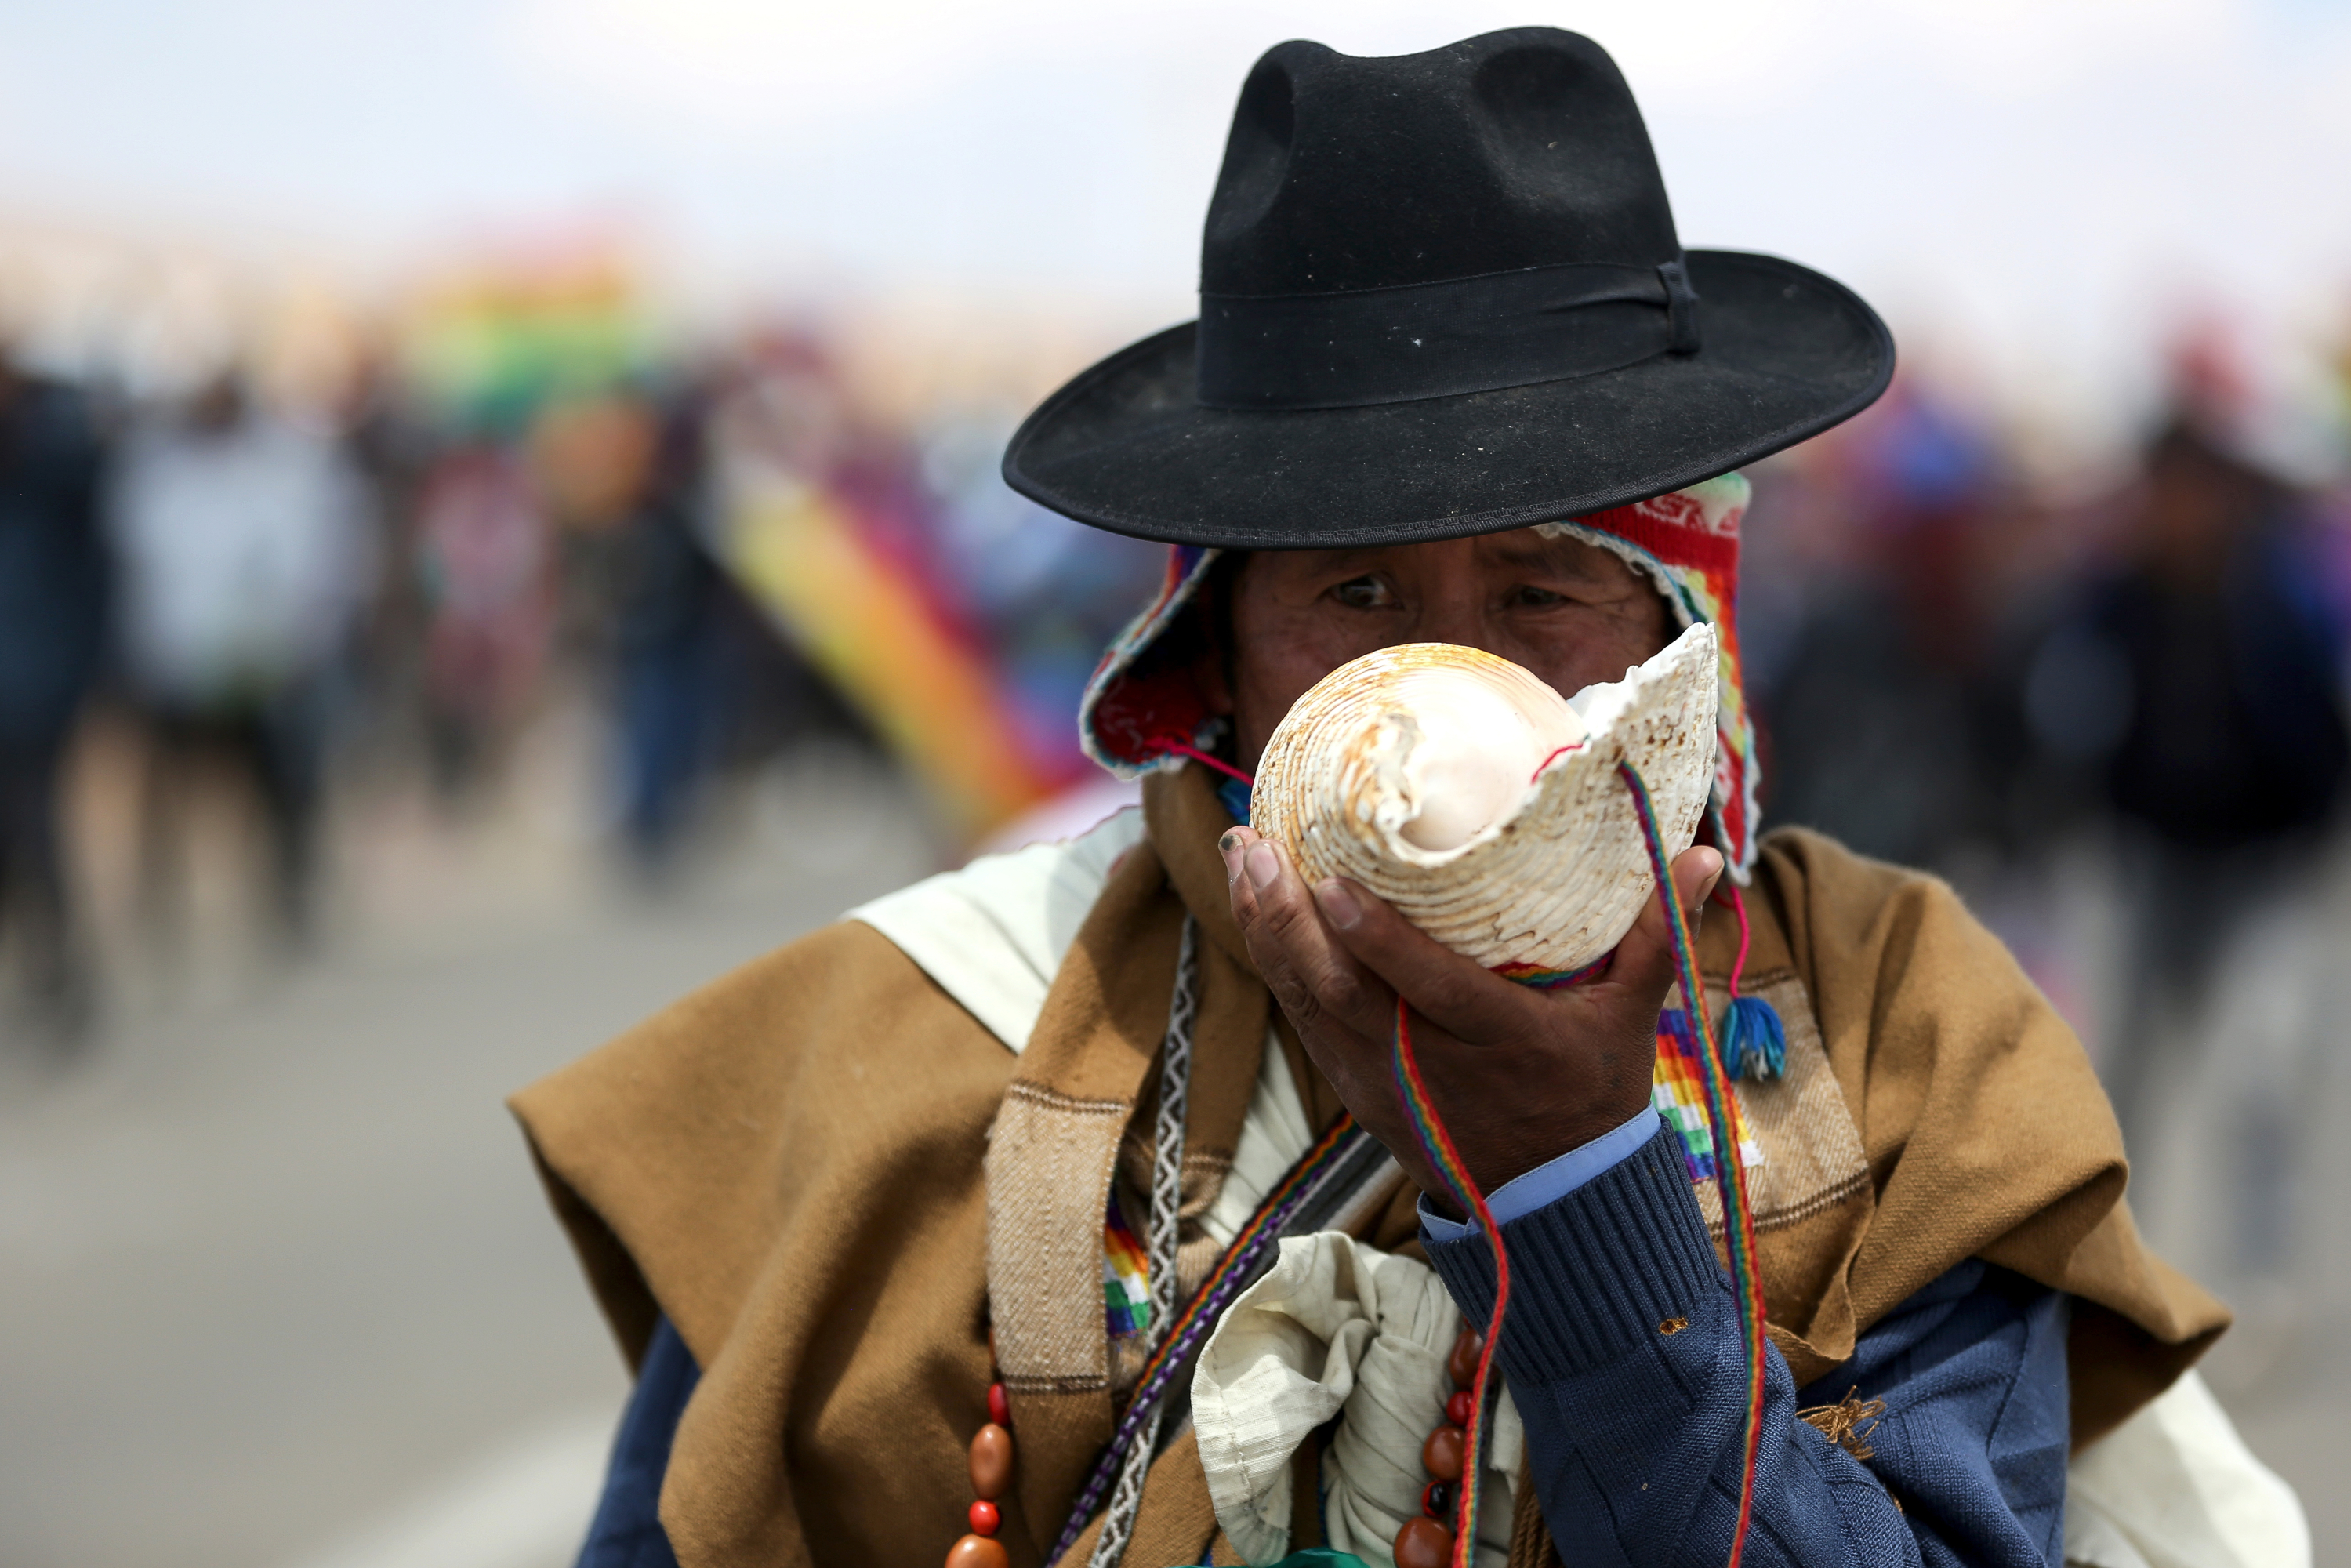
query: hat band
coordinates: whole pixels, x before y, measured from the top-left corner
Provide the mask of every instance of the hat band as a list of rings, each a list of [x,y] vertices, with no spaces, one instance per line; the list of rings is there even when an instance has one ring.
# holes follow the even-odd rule
[[[1418,285],[1317,295],[1240,296],[1204,294],[1196,341],[1196,400],[1205,407],[1291,411],[1369,406],[1560,381],[1619,369],[1667,353],[1691,353],[1698,348],[1695,295],[1679,258],[1650,267],[1599,263],[1563,264]]]

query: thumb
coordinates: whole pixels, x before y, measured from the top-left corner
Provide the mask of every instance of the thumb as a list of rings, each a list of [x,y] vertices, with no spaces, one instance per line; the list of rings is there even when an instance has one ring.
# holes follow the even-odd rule
[[[1666,992],[1676,977],[1673,938],[1666,908],[1653,892],[1636,922],[1618,945],[1607,978],[1643,997],[1651,1008],[1662,1006]],[[1695,937],[1706,901],[1721,874],[1724,862],[1719,852],[1708,846],[1693,846],[1677,856],[1668,869],[1669,878]]]

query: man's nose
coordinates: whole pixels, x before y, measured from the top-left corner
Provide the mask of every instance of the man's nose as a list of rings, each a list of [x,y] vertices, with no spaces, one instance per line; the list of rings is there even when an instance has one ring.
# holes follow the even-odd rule
[[[1425,603],[1415,625],[1413,641],[1462,644],[1509,657],[1508,650],[1496,644],[1499,631],[1480,601],[1464,596],[1444,596]]]

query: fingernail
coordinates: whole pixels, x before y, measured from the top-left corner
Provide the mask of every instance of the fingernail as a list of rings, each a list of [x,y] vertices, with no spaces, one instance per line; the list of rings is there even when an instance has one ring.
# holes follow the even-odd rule
[[[1227,831],[1218,841],[1219,851],[1228,854],[1239,848],[1242,842],[1240,830],[1237,828]]]
[[[1703,905],[1719,882],[1724,870],[1725,862],[1719,852],[1708,849],[1705,852],[1714,859],[1714,864],[1702,877],[1695,891],[1693,905]]]
[[[1360,922],[1362,908],[1342,881],[1332,877],[1322,882],[1314,890],[1317,902],[1332,924],[1342,929],[1352,929]]]
[[[1243,862],[1253,888],[1262,891],[1277,880],[1281,870],[1279,858],[1271,844],[1260,841],[1249,846],[1243,856]]]
[[[1242,862],[1241,852],[1243,841],[1238,830],[1231,830],[1221,836],[1217,843],[1227,871],[1228,886],[1239,876]]]

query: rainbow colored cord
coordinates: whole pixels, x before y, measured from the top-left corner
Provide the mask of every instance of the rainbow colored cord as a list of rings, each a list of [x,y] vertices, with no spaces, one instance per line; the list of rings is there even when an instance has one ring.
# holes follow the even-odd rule
[[[1493,967],[1492,972],[1516,983],[1541,989],[1553,989],[1570,988],[1599,976],[1609,967],[1614,955],[1604,955],[1598,959],[1573,970],[1547,969],[1524,961],[1510,961]]]
[[[1398,996],[1394,1037],[1394,1066],[1398,1085],[1422,1149],[1449,1186],[1461,1207],[1475,1217],[1486,1239],[1496,1269],[1496,1291],[1471,1391],[1474,1410],[1466,1429],[1462,1476],[1458,1495],[1452,1562],[1456,1568],[1474,1568],[1475,1535],[1489,1416],[1488,1387],[1510,1291],[1508,1255],[1484,1197],[1468,1170],[1429,1096],[1410,1039],[1408,1002]]]
[[[1717,1050],[1698,1050],[1716,1155],[1714,1166],[1722,1198],[1733,1285],[1740,1302],[1748,1364],[1748,1408],[1738,1513],[1728,1568],[1739,1568],[1751,1517],[1766,1385],[1765,1304],[1744,1158],[1741,1154],[1729,1080]],[[1618,769],[1630,792],[1674,941],[1676,969],[1698,1040],[1710,1042],[1714,1037],[1686,913],[1674,895],[1663,841],[1645,780],[1629,761],[1619,761]]]

